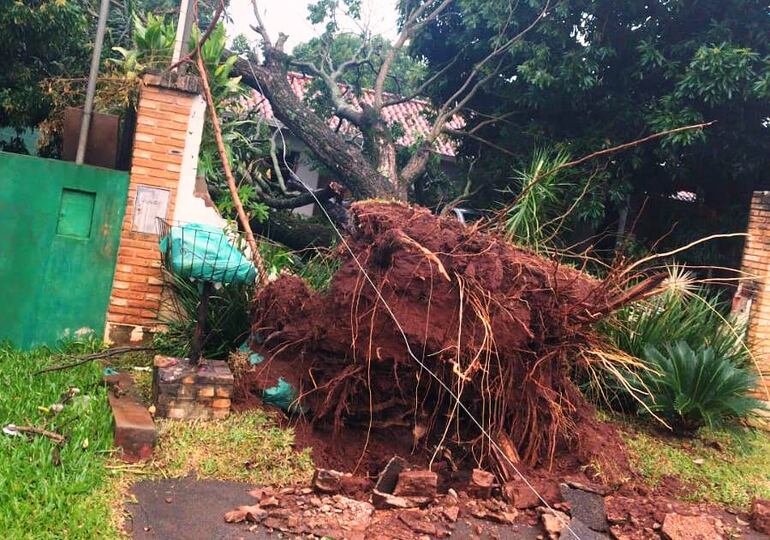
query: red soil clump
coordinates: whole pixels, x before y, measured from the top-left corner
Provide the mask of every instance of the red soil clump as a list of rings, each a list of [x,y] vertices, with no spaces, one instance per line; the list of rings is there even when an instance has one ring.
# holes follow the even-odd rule
[[[358,429],[373,446],[380,435],[394,429],[411,435],[409,452],[452,457],[453,462],[468,461],[491,468],[504,480],[515,476],[512,465],[558,467],[561,455],[587,463],[601,455],[621,473],[627,465],[620,440],[611,428],[596,421],[592,410],[569,378],[577,365],[591,361],[579,352],[597,341],[590,325],[620,306],[651,293],[661,279],[654,277],[627,291],[611,280],[598,281],[579,271],[506,242],[498,236],[432,214],[427,210],[395,203],[367,202],[355,204],[351,211],[352,231],[338,251],[342,264],[325,292],[312,291],[298,276],[282,276],[259,292],[253,308],[253,329],[268,360],[238,382],[238,394],[243,400],[255,394],[249,387],[263,388],[267,380],[281,375],[299,389],[302,406],[311,422],[338,437],[345,430]],[[497,445],[492,445],[468,414],[476,418]],[[449,391],[459,396],[465,408],[459,406]]]

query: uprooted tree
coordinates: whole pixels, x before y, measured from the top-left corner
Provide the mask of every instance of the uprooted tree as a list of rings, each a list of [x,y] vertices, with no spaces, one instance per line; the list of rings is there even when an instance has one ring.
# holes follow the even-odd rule
[[[465,460],[493,468],[502,480],[514,478],[516,463],[551,466],[558,450],[568,448],[584,463],[595,458],[620,471],[611,450],[618,440],[607,427],[595,422],[590,407],[571,380],[575,369],[622,368],[623,360],[608,360],[612,355],[588,352],[606,350],[592,325],[622,306],[655,293],[662,275],[630,282],[628,272],[616,271],[600,282],[573,268],[516,247],[497,236],[406,204],[368,201],[352,205],[352,231],[338,255],[342,263],[327,291],[314,292],[297,276],[283,276],[259,291],[253,313],[254,346],[268,357],[265,365],[239,378],[239,392],[260,394],[259,376],[266,373],[282,377],[298,387],[301,406],[315,423],[333,427],[335,434],[344,428],[413,430],[413,450],[440,453],[448,449],[458,464]]]

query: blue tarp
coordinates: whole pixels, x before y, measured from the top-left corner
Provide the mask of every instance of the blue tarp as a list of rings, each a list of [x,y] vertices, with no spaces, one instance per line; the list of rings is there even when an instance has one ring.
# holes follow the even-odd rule
[[[280,376],[275,386],[263,389],[262,398],[264,403],[276,406],[287,412],[301,412],[302,410],[297,402],[298,392],[293,386]],[[249,361],[250,366],[254,366],[263,362],[265,357],[260,354],[251,351],[247,340],[237,349],[241,352],[250,352]],[[252,333],[252,340],[255,336]]]
[[[167,234],[160,239],[160,248],[166,259],[166,264],[172,272],[179,276],[218,283],[253,283],[257,276],[254,265],[237,249],[233,246],[225,233],[216,227],[195,223],[172,226]]]
[[[299,405],[295,402],[297,398],[298,394],[297,390],[280,376],[276,385],[267,389],[263,390],[262,398],[264,403],[276,406],[287,412],[292,412],[292,409]]]

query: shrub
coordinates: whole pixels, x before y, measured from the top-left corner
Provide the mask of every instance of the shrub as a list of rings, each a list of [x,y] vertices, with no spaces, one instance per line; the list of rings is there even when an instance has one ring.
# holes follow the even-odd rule
[[[249,312],[254,291],[254,285],[226,284],[213,291],[209,299],[203,353],[206,358],[223,359],[227,357],[228,353],[247,339],[250,329]],[[189,353],[197,317],[197,309],[200,299],[199,284],[165,271],[164,276],[164,286],[167,297],[162,311],[164,323],[169,330],[155,335],[154,344],[159,353],[174,356],[185,356]]]
[[[693,289],[690,285],[692,280],[689,274],[675,267],[670,269],[669,287],[663,294],[622,308],[601,324],[600,329],[607,339],[611,348],[642,362],[648,347],[662,348],[671,343],[684,342],[695,350],[710,348],[716,357],[730,361],[736,367],[753,367],[749,351],[744,342],[745,324],[734,320],[729,316],[728,307],[717,294],[710,294],[705,288]],[[588,380],[584,387],[588,394],[616,411],[632,413],[638,410],[642,393],[633,396],[628,387],[638,388],[643,367],[629,364],[629,368],[613,374],[601,374]],[[618,374],[624,379],[619,381]]]
[[[203,355],[211,359],[225,359],[230,351],[234,350],[248,338],[250,331],[249,311],[256,291],[254,285],[234,284],[224,284],[213,292],[209,299]],[[196,323],[197,309],[200,299],[200,284],[164,271],[165,302],[161,312],[168,331],[154,335],[154,345],[159,353],[182,358],[189,353]],[[262,242],[259,247],[269,276],[274,278],[284,271],[295,273],[304,278],[313,289],[320,290],[326,289],[340,264],[339,260],[321,251],[315,251],[304,259],[279,245]]]
[[[725,420],[745,417],[763,406],[761,402],[749,395],[756,384],[756,377],[750,369],[737,366],[727,357],[720,356],[714,348],[706,347],[694,350],[684,341],[679,341],[662,349],[651,346],[646,347],[644,357],[650,369],[639,374],[648,394],[644,399],[647,410],[665,420],[677,434],[690,433],[705,425],[711,428],[719,425]]]
[[[660,347],[668,343],[684,341],[694,349],[709,347],[721,358],[727,358],[737,366],[744,366],[750,363],[750,356],[743,339],[745,331],[744,325],[730,318],[726,305],[718,295],[710,294],[703,288],[690,292],[673,288],[649,300],[632,304],[618,311],[603,327],[603,331],[617,348],[636,358],[643,358],[648,346]]]

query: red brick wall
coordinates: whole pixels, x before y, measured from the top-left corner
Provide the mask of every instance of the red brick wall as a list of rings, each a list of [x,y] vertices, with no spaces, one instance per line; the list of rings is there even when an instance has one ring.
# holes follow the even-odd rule
[[[162,285],[158,244],[158,235],[132,231],[137,186],[141,185],[166,189],[170,192],[166,219],[170,220],[174,214],[174,206],[187,133],[189,115],[196,95],[171,88],[157,87],[158,79],[151,76],[146,78],[139,101],[127,206],[122,229],[116,269],[107,317],[108,327],[112,325],[126,325],[152,327],[158,324],[157,314],[160,307]]]
[[[749,316],[748,339],[750,347],[764,378],[770,377],[770,283],[768,279],[768,270],[770,270],[770,191],[756,191],[752,196],[746,242],[743,257],[742,268],[745,278],[750,278],[741,286],[749,291],[742,293],[752,299]],[[765,394],[764,388],[759,393]]]

